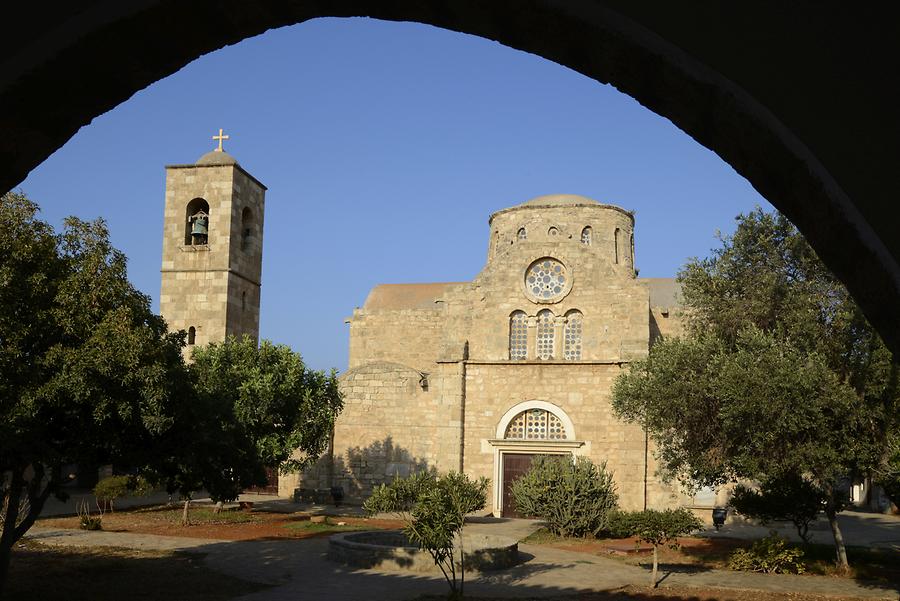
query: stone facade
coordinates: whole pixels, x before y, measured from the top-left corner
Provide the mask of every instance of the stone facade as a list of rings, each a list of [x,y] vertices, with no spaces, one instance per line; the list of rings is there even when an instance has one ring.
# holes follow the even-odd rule
[[[633,214],[580,196],[558,195],[537,198],[491,215],[487,264],[472,282],[377,286],[350,319],[350,369],[340,377],[346,405],[336,423],[330,453],[305,475],[281,477],[281,494],[289,494],[294,487],[319,488],[342,486],[351,500],[362,500],[376,484],[423,469],[458,470],[492,479],[491,511],[500,516],[504,511],[505,462],[512,456],[543,454],[581,454],[613,470],[623,508],[667,507],[690,501],[656,479],[653,457],[641,428],[614,418],[609,400],[613,381],[631,361],[645,357],[654,339],[679,332],[677,285],[670,279],[638,279],[634,273]]]
[[[201,157],[196,164],[167,166],[160,310],[170,329],[188,331],[188,353],[191,346],[222,341],[228,335],[249,335],[258,340],[265,187],[246,171],[229,155],[222,151],[213,151]],[[192,216],[201,210],[208,215],[208,233],[205,239],[192,236]]]

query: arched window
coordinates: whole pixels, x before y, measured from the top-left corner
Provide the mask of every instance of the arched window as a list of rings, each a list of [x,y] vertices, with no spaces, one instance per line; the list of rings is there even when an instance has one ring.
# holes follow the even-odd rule
[[[524,410],[511,420],[504,435],[504,439],[523,440],[565,440],[567,436],[566,429],[558,416],[545,409],[536,408]]]
[[[510,317],[509,342],[509,358],[512,360],[523,360],[527,358],[527,315],[522,311],[514,311]]]
[[[524,240],[527,238],[527,234],[526,229],[523,227],[518,230],[517,235],[517,239],[520,240]]]
[[[196,332],[195,327],[191,326],[188,330],[187,343],[189,345],[193,345],[195,344]]]
[[[564,333],[564,343],[563,356],[566,361],[577,361],[582,359],[582,345],[583,315],[578,310],[571,310],[566,315],[566,321]]]
[[[187,204],[185,214],[185,245],[203,245],[208,244],[209,225],[210,221],[209,205],[205,199],[197,197],[193,199]]]
[[[617,227],[614,232],[614,260],[617,265],[620,259],[619,260],[620,254],[620,244],[621,230]]]
[[[558,228],[554,227],[550,227],[548,231],[548,236],[553,237],[559,236],[559,232]]]
[[[241,240],[240,249],[245,252],[248,248],[253,228],[253,214],[249,207],[245,207],[242,212],[241,223]]]
[[[554,314],[548,309],[544,309],[538,313],[537,334],[537,355],[539,359],[548,360],[553,358],[554,348],[554,337],[555,333]]]
[[[583,228],[581,235],[581,243],[585,245],[591,245],[592,229],[589,225]]]

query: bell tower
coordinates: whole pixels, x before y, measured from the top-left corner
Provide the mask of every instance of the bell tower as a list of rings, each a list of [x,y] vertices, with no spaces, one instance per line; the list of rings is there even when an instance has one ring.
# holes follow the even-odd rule
[[[194,164],[166,166],[166,183],[160,304],[160,312],[172,330],[186,330],[189,346],[221,341],[228,335],[248,335],[258,340],[259,324],[264,203],[266,187],[240,166],[234,158],[223,150],[222,142],[229,138],[219,129],[218,148],[205,154]]]

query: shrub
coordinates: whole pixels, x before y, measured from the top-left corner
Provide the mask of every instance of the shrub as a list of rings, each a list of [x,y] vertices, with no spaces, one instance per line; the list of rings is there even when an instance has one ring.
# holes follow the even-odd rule
[[[548,456],[537,456],[529,470],[511,485],[511,492],[520,513],[544,519],[551,533],[561,536],[577,536],[596,535],[607,527],[609,513],[617,507],[617,495],[611,472],[606,471],[605,462],[597,466],[588,459],[580,457],[573,463],[568,457]]]
[[[98,502],[108,506],[112,511],[114,501],[125,496],[142,496],[149,493],[152,489],[147,480],[139,476],[112,476],[104,478],[97,483],[92,491]]]
[[[758,492],[740,484],[735,488],[730,504],[737,512],[749,517],[757,519],[764,525],[777,520],[791,521],[805,544],[810,542],[809,525],[824,508],[826,497],[820,489],[800,476],[792,475],[763,482]]]
[[[787,540],[773,531],[769,536],[754,542],[750,549],[737,549],[730,556],[728,566],[734,570],[773,573],[792,573],[801,574],[805,572],[806,568],[803,561],[804,553],[802,549],[793,546],[789,546]]]
[[[641,512],[614,510],[609,513],[606,526],[600,534],[609,538],[627,538],[636,534],[638,527],[639,517]]]

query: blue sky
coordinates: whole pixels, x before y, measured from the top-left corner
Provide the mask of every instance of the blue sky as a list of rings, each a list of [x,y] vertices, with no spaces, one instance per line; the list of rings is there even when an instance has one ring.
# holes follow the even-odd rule
[[[314,369],[346,369],[348,333],[344,320],[377,283],[471,280],[486,259],[489,213],[547,193],[577,193],[636,211],[636,263],[642,277],[672,277],[689,256],[705,256],[716,245],[715,231],[732,232],[736,214],[769,204],[732,168],[668,122],[612,88],[544,59],[486,40],[422,25],[359,19],[323,19],[273,31],[205,56],[93,121],[18,186],[43,207],[43,217],[58,226],[66,215],[107,219],[114,244],[128,255],[131,280],[158,303],[165,164],[191,163],[215,146],[211,138],[221,126],[230,137],[224,148],[267,187],[262,299],[261,336],[294,347]]]

